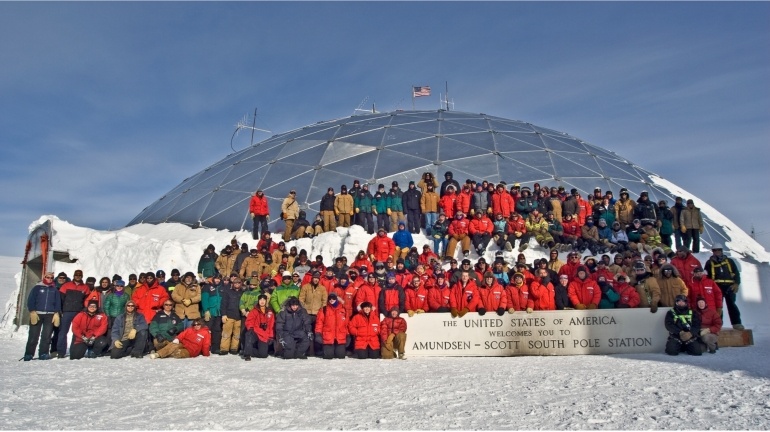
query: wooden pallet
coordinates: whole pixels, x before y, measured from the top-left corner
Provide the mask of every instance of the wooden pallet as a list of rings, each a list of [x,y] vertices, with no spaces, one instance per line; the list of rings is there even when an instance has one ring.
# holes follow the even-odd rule
[[[743,330],[727,329],[723,329],[719,332],[718,343],[719,347],[738,347],[754,345],[753,338],[753,331],[748,329]]]

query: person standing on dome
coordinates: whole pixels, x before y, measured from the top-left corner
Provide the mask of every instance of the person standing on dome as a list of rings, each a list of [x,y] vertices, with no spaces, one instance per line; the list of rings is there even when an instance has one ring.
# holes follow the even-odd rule
[[[269,211],[268,201],[262,190],[260,188],[252,197],[249,204],[250,212],[253,222],[252,236],[255,241],[261,237],[260,231],[264,232],[268,230]]]
[[[375,225],[374,224],[372,215],[373,207],[373,197],[369,191],[368,185],[364,184],[359,192],[354,197],[354,203],[358,224],[366,230],[369,235],[374,234]]]
[[[337,224],[340,227],[350,227],[351,223],[351,218],[354,214],[354,202],[353,195],[349,194],[346,185],[342,185],[340,194],[336,197],[334,205],[335,213],[338,219]]]
[[[421,226],[422,200],[422,193],[417,189],[414,181],[410,181],[408,187],[407,191],[404,192],[402,198],[404,211],[406,212],[408,230],[413,234],[419,234]]]
[[[389,197],[385,189],[384,184],[379,184],[377,192],[375,192],[372,202],[372,212],[377,218],[377,229],[383,229],[388,233],[390,230],[390,221],[388,213],[389,209]]]
[[[290,241],[293,227],[295,221],[299,216],[299,206],[296,200],[296,190],[291,190],[287,197],[283,201],[281,207],[282,214],[285,224],[285,229],[283,237],[284,242]]]
[[[700,249],[700,234],[702,234],[704,230],[704,225],[701,213],[700,208],[695,207],[692,199],[688,199],[685,208],[681,210],[679,217],[680,219],[680,229],[682,233],[682,237],[683,245],[689,249],[691,249],[693,253],[699,253]],[[690,248],[691,242],[692,244],[692,248]]]
[[[450,185],[453,186],[455,191],[459,191],[460,187],[459,183],[453,179],[453,174],[451,171],[447,171],[444,176],[445,176],[445,181],[441,185],[439,196],[442,197],[447,193],[447,189]]]
[[[403,197],[403,193],[399,187],[397,181],[393,181],[391,190],[387,194],[388,199],[387,203],[388,203],[387,213],[389,217],[390,223],[389,221],[390,232],[394,232],[399,222],[404,220],[404,210],[402,198]]]
[[[336,198],[333,187],[329,187],[326,194],[321,198],[319,209],[323,222],[323,232],[328,232],[336,230],[335,209],[335,204]]]

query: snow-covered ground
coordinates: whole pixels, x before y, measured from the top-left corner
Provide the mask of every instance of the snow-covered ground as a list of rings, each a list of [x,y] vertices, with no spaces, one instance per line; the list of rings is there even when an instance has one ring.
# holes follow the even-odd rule
[[[770,429],[770,329],[767,318],[768,273],[766,265],[752,267],[750,278],[744,282],[744,323],[755,330],[755,346],[742,348],[723,348],[715,355],[669,357],[665,354],[553,357],[478,358],[412,358],[405,361],[316,359],[285,361],[273,358],[245,362],[234,356],[180,360],[120,359],[20,361],[27,335],[26,326],[16,330],[6,319],[0,331],[0,425],[6,429],[431,429]],[[70,274],[76,267],[95,277],[161,268],[192,269],[206,244],[227,244],[233,233],[175,226],[136,226],[109,233],[83,229],[55,220],[59,244],[80,260],[76,265],[56,267]],[[359,235],[329,234],[323,239],[301,240],[299,247],[324,255],[326,262],[341,251],[350,258],[366,244]],[[14,307],[20,258],[0,257],[0,303]],[[139,270],[121,266],[113,253],[140,265]],[[540,256],[537,250],[526,250],[528,261]],[[249,241],[248,233],[238,233],[239,241]],[[140,254],[131,241],[146,245]]]

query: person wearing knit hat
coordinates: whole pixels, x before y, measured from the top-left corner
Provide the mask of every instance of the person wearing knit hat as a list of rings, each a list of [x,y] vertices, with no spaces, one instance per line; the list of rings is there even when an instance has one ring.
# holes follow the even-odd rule
[[[107,317],[103,312],[99,311],[99,302],[96,300],[89,300],[85,310],[78,313],[72,321],[73,342],[70,348],[70,360],[76,360],[84,357],[91,358],[95,358],[104,354],[109,345],[109,341],[106,336],[108,325],[108,321]]]
[[[402,198],[403,206],[403,210],[406,215],[408,231],[413,234],[419,234],[421,226],[422,200],[422,194],[416,186],[415,181],[410,181],[407,190],[403,192]]]
[[[321,215],[323,222],[323,232],[330,232],[336,230],[336,223],[335,206],[336,198],[333,187],[329,187],[321,199],[319,206],[319,214]]]

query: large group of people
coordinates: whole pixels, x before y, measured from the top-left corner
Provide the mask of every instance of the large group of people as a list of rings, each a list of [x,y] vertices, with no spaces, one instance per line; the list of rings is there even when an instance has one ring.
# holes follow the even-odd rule
[[[691,253],[698,248],[703,222],[691,199],[670,209],[663,200],[653,205],[645,191],[633,202],[624,188],[618,200],[598,189],[584,201],[574,188],[569,195],[560,187],[525,187],[467,181],[461,188],[449,172],[441,185],[427,172],[418,183],[412,182],[404,193],[395,181],[388,193],[381,184],[374,196],[356,180],[349,193],[344,184],[338,196],[331,187],[322,201],[318,227],[309,226],[292,190],[281,206],[286,229],[280,242],[267,228],[269,210],[263,191],[257,191],[250,204],[256,243],[253,248],[234,239],[221,250],[209,244],[200,257],[197,273],[172,270],[168,281],[163,270],[129,275],[127,284],[119,274],[96,281],[77,270],[72,275],[48,273],[29,294],[30,332],[24,360],[32,360],[38,346],[38,359],[59,358],[120,357],[180,358],[233,354],[247,360],[273,355],[284,358],[405,358],[407,321],[416,314],[447,312],[455,319],[470,312],[499,315],[552,310],[622,308],[671,308],[664,319],[669,335],[667,354],[716,352],[724,302],[734,329],[743,329],[735,300],[740,284],[740,270],[719,244],[712,245],[712,256],[703,264]],[[293,239],[317,234],[358,223],[373,235],[366,248],[351,259],[341,255],[328,265],[319,254],[312,260],[306,250],[285,244]],[[528,263],[522,252],[532,239],[550,256]],[[419,252],[411,235],[423,232],[433,240],[433,247],[426,244]],[[511,251],[515,243],[520,250],[516,262],[505,261],[503,250]],[[495,259],[488,264],[483,254],[495,249]],[[478,258],[471,262],[471,244]],[[560,261],[560,253],[566,253],[567,262]],[[458,243],[462,256],[455,257]]]

